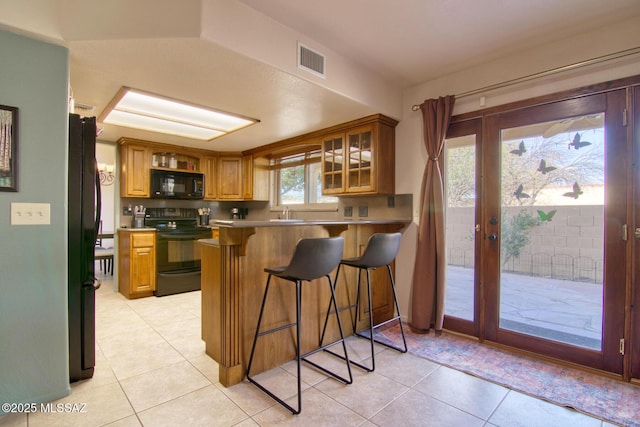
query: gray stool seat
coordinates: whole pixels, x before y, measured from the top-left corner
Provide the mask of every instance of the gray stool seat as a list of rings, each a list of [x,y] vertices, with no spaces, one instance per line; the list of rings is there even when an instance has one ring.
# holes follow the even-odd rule
[[[339,237],[331,238],[307,238],[299,240],[289,264],[285,266],[264,269],[268,276],[247,370],[247,379],[294,414],[299,414],[302,408],[301,397],[301,361],[306,362],[341,382],[345,384],[351,384],[353,380],[341,323],[337,310],[337,305],[333,285],[330,274],[339,264],[343,253],[344,238]],[[295,340],[297,368],[297,410],[289,405],[257,381],[251,375],[251,369],[256,349],[256,344],[259,337],[290,327],[296,327],[296,336]],[[301,297],[302,283],[323,277],[327,278],[331,294],[329,305],[335,310],[340,335],[340,339],[325,346],[320,343],[320,348],[304,354],[300,354],[301,304]],[[296,284],[296,322],[264,331],[260,330],[272,275]],[[341,342],[348,373],[348,379],[341,376],[305,358],[306,357]]]
[[[372,367],[353,361],[349,362],[369,372],[373,372],[375,368],[374,342],[404,353],[408,350],[396,292],[394,279],[390,265],[396,257],[399,250],[401,233],[377,233],[370,236],[363,254],[359,257],[342,259],[336,273],[336,278],[334,282],[334,288],[337,284],[339,271],[342,265],[358,268],[358,281],[356,299],[356,304],[346,308],[355,308],[356,314],[353,318],[353,329],[356,336],[370,340]],[[387,268],[394,300],[396,315],[388,320],[377,324],[373,324],[373,313],[370,271],[383,266]],[[368,336],[356,331],[356,321],[359,310],[360,298],[361,274],[362,270],[366,271],[368,298],[369,321]],[[399,347],[374,339],[374,333],[375,329],[387,324],[396,320],[399,322],[403,343],[403,347]],[[331,307],[329,307],[321,339],[322,344]],[[331,352],[338,357],[342,356]]]

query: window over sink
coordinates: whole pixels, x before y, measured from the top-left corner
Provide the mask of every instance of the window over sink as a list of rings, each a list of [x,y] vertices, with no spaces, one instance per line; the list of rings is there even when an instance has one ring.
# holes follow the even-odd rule
[[[272,204],[276,207],[281,207],[293,205],[311,207],[315,205],[321,205],[328,208],[331,204],[336,205],[338,201],[337,197],[322,195],[321,153],[319,147],[315,148],[300,152],[291,153],[277,157],[271,158],[272,182],[274,183],[271,200]]]

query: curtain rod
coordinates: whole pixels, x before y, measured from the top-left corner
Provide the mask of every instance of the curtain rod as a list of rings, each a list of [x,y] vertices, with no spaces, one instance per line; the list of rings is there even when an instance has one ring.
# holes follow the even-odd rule
[[[547,76],[591,65],[640,53],[640,47],[633,48],[606,55],[560,67],[518,78],[487,86],[458,94],[454,95],[456,99],[474,95],[487,91],[501,88]],[[412,110],[416,111],[420,110],[420,105],[416,104],[412,106]]]

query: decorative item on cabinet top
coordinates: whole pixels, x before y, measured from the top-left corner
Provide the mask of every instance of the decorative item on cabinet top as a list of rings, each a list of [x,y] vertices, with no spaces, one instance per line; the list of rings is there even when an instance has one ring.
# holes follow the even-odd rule
[[[162,168],[175,169],[187,171],[195,171],[200,170],[200,159],[190,155],[167,152],[153,152],[151,156],[151,168]]]

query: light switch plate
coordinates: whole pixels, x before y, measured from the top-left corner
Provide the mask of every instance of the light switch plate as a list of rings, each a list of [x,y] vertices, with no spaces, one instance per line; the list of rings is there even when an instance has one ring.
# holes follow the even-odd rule
[[[50,225],[50,210],[51,208],[49,203],[11,203],[11,225]]]

